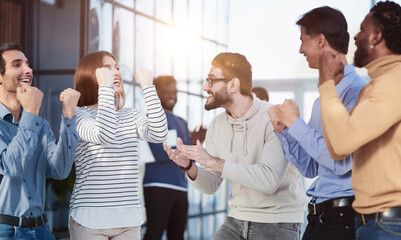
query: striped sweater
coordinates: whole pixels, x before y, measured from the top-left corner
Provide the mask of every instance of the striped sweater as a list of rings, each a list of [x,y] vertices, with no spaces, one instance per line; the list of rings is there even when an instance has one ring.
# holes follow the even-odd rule
[[[114,92],[113,87],[99,86],[98,110],[85,107],[78,107],[76,112],[77,124],[77,129],[80,139],[75,158],[76,179],[70,203],[70,214],[76,222],[86,227],[97,229],[138,226],[143,223],[138,193],[139,189],[138,156],[138,139],[158,143],[163,142],[167,136],[167,121],[153,85],[143,90],[147,107],[148,117],[146,117],[134,108],[125,108],[115,112],[114,99]]]

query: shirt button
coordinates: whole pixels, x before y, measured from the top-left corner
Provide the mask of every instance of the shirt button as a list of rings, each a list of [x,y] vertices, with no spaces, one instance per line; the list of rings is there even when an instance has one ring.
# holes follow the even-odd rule
[[[67,147],[70,149],[71,149],[71,146]]]
[[[70,127],[72,125],[68,124],[67,123],[67,127]]]
[[[26,182],[25,178],[24,180],[23,178],[23,182]]]
[[[38,122],[34,125],[38,126],[40,124]]]
[[[31,211],[30,215],[32,216],[33,214]]]
[[[28,197],[29,200],[31,200],[31,197]]]

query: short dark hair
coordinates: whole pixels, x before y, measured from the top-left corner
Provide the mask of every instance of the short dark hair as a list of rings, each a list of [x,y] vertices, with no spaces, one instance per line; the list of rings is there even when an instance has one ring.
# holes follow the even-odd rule
[[[176,84],[176,81],[173,76],[165,75],[164,76],[160,76],[154,79],[153,84],[154,84],[157,91],[163,90],[165,86],[172,83]]]
[[[223,76],[228,79],[238,78],[240,81],[240,94],[245,95],[251,96],[252,82],[252,69],[251,65],[246,58],[246,57],[238,53],[224,52],[217,55],[212,61],[211,65],[222,70]]]
[[[400,5],[391,1],[384,2],[378,2],[370,11],[374,24],[379,28],[382,33],[384,39],[387,47],[391,51],[396,54],[401,54],[401,9]]]
[[[23,52],[23,50],[21,46],[19,44],[15,43],[5,43],[0,46],[0,56],[1,54],[0,63],[0,73],[3,77],[5,75],[6,63],[2,55],[5,51],[13,50],[17,50]]]
[[[323,34],[332,48],[341,53],[347,54],[348,50],[350,36],[347,30],[348,26],[345,18],[343,14],[338,10],[327,6],[316,8],[304,14],[296,23],[298,26],[304,27],[306,34],[313,36],[319,34]]]
[[[255,94],[258,98],[262,100],[266,100],[267,102],[269,101],[269,97],[268,93],[265,88],[261,87],[254,87],[252,90],[253,94],[254,92]]]

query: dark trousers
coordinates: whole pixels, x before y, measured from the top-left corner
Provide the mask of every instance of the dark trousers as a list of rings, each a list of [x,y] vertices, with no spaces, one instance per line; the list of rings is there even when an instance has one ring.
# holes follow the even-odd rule
[[[319,215],[313,215],[309,213],[307,217],[308,221],[308,224],[304,233],[302,240],[355,240],[355,232],[354,219],[356,214],[353,208],[350,206],[348,207],[339,207],[330,209],[325,211]]]
[[[187,192],[165,188],[155,187],[144,187],[144,196],[147,218],[145,235],[144,240],[160,240],[162,237],[165,230],[167,230],[167,238],[170,240],[183,240],[187,221],[188,211],[188,207]]]

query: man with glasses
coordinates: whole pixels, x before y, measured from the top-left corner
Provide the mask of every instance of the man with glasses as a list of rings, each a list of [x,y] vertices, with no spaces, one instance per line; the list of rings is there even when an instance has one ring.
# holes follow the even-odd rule
[[[272,104],[261,100],[251,93],[252,85],[252,73],[251,66],[243,55],[236,53],[221,53],[213,59],[211,69],[203,86],[203,90],[208,93],[205,109],[210,110],[223,107],[226,111],[218,115],[211,123],[206,134],[206,150],[198,141],[196,145],[185,145],[178,139],[177,150],[164,146],[170,158],[186,172],[190,182],[200,191],[207,194],[214,194],[218,189],[225,178],[231,183],[232,193],[229,200],[230,211],[226,220],[212,239],[216,240],[237,239],[300,239],[300,227],[303,220],[303,209],[304,201],[299,171],[286,160],[267,113]],[[194,161],[201,165],[196,165]]]

